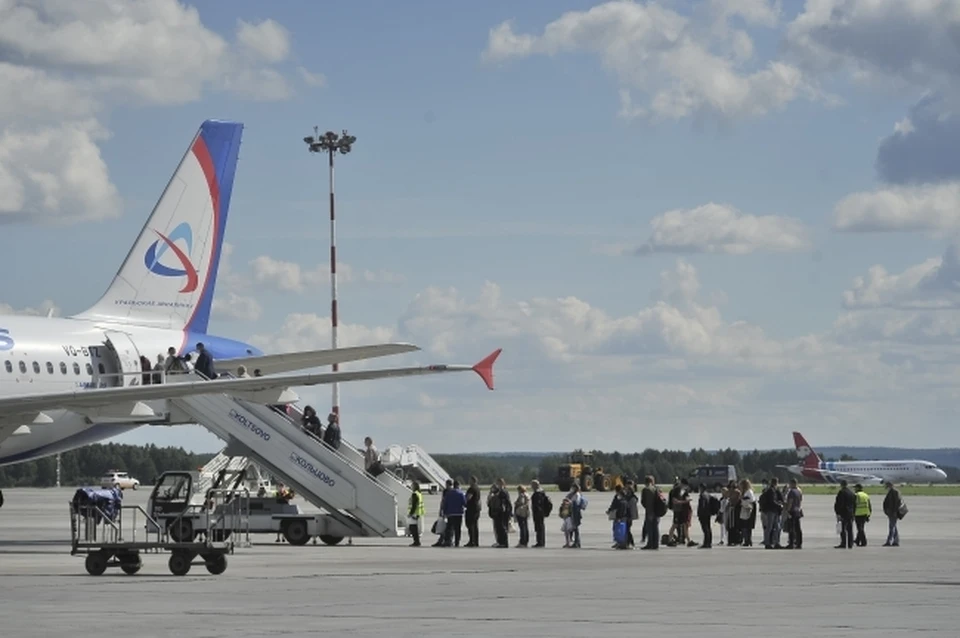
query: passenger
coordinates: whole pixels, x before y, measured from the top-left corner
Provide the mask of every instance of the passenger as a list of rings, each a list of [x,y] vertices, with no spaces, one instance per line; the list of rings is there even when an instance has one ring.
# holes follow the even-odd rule
[[[608,518],[612,523],[614,539],[613,548],[618,548],[619,544],[616,541],[616,528],[619,521],[625,521],[628,516],[628,507],[625,502],[623,490],[623,486],[619,484],[615,486],[615,493],[609,506],[607,512]]]
[[[409,501],[408,518],[408,529],[413,538],[412,548],[421,546],[420,537],[420,524],[425,514],[424,502],[419,483],[414,481],[411,487],[411,496]],[[369,436],[366,440],[370,441]]]
[[[741,492],[739,488],[735,487],[729,491],[727,510],[724,515],[727,529],[727,547],[735,547],[741,545],[743,536],[740,520],[741,508]]]
[[[572,489],[567,498],[570,502],[570,521],[572,537],[572,548],[581,548],[581,541],[580,528],[582,521],[583,512],[587,506],[587,500],[582,496],[579,484],[574,484]]]
[[[519,532],[519,541],[516,547],[523,548],[529,547],[529,528],[530,500],[526,493],[526,488],[522,485],[517,485],[518,496],[514,504],[513,512]]]
[[[742,531],[742,545],[745,547],[752,547],[752,532],[755,527],[757,515],[757,500],[751,484],[749,480],[743,479],[740,483],[741,494],[740,501],[740,512],[739,519]]]
[[[655,550],[659,548],[659,527],[658,502],[661,498],[661,494],[655,483],[655,479],[651,474],[644,478],[645,485],[641,493],[641,506],[644,510],[644,524],[642,534],[641,550]]]
[[[857,498],[849,488],[846,480],[840,480],[840,489],[837,494],[835,501],[834,509],[839,523],[840,544],[834,548],[852,548],[854,539],[853,534],[853,524],[856,507]]]
[[[164,375],[165,367],[165,359],[163,354],[158,354],[156,363],[153,368],[154,371],[153,376],[153,384],[162,384]]]
[[[339,418],[337,413],[331,412],[328,416],[328,424],[323,433],[323,441],[329,446],[335,450],[339,450],[341,443],[341,432],[339,424]]]
[[[250,378],[246,366],[240,365],[237,370],[236,374],[237,378]]]
[[[481,512],[481,504],[480,506],[481,493],[478,484],[478,480],[476,476],[471,476],[466,494],[466,506],[465,511],[468,536],[468,542],[465,547],[479,547],[479,532],[478,525]]]
[[[719,545],[723,546],[726,540],[727,534],[727,530],[725,522],[725,513],[729,502],[728,495],[728,488],[724,487],[721,491],[720,506],[719,511],[717,514],[716,521],[720,526],[720,538]]]
[[[438,535],[437,541],[431,546],[436,547],[443,547],[446,536],[446,528],[447,530],[445,510],[447,505],[449,495],[453,489],[453,483],[452,479],[447,479],[445,483],[441,498],[438,516],[443,519],[445,524],[442,531]]]
[[[306,431],[319,438],[322,436],[322,426],[315,410],[312,406],[308,405],[304,407],[301,419],[301,427]]]
[[[783,496],[779,488],[777,478],[773,478],[767,487],[761,494],[758,501],[763,531],[763,544],[766,549],[781,549],[779,540],[781,516],[783,509]]]
[[[364,457],[366,470],[370,475],[375,477],[380,475],[384,471],[381,460],[380,454],[375,446],[372,438],[368,436],[363,439],[366,447]]]
[[[200,373],[204,379],[213,380],[218,377],[215,367],[213,358],[202,342],[197,342],[196,347],[198,355],[195,367],[196,371]]]
[[[278,504],[288,504],[294,496],[294,492],[282,483],[278,483],[276,489],[276,500]],[[280,543],[283,539],[280,531],[278,530],[275,543]]]
[[[149,359],[146,356],[142,355],[140,357],[140,363],[143,374],[142,377],[142,385],[147,385],[151,384],[152,373],[152,366]]]
[[[559,515],[562,521],[561,530],[564,534],[565,541],[564,548],[572,547],[573,541],[573,527],[571,517],[571,511],[572,507],[569,498],[565,497],[562,501],[559,511]]]
[[[552,503],[545,491],[542,490],[539,481],[535,479],[531,483],[531,488],[533,492],[531,499],[531,506],[534,524],[535,536],[536,541],[534,545],[535,548],[545,548],[545,525],[544,520],[552,509]]]
[[[167,355],[164,364],[164,370],[168,375],[177,374],[181,374],[187,371],[187,367],[183,358],[177,355],[177,350],[172,346],[168,348]]]
[[[869,520],[872,513],[872,506],[869,495],[865,492],[862,484],[857,483],[855,487],[856,504],[855,509],[855,521],[857,532],[855,540],[855,544],[860,547],[867,547],[867,539],[865,533],[865,525]]]
[[[713,517],[711,507],[713,497],[707,491],[707,486],[705,482],[701,482],[699,486],[699,494],[697,510],[697,517],[700,524],[703,536],[703,540],[700,549],[712,548],[712,519]]]
[[[493,497],[490,502],[488,512],[493,521],[496,535],[496,548],[509,548],[508,529],[512,514],[512,505],[509,494],[505,486],[501,487],[499,484],[494,486],[493,491]]]
[[[253,373],[253,378],[258,378],[263,376],[261,369],[257,368],[256,368]]]
[[[452,485],[452,489],[447,498],[444,504],[443,513],[447,520],[445,531],[444,547],[460,547],[464,513],[466,509],[467,497],[461,489],[459,481],[455,480]]]
[[[693,514],[693,501],[690,486],[687,478],[682,478],[681,483],[683,490],[683,496],[682,517],[684,533],[684,539],[688,547],[698,546],[696,542],[692,540],[691,534]]]
[[[788,517],[787,522],[788,542],[787,549],[801,549],[803,540],[801,521],[803,516],[802,503],[803,494],[798,485],[797,479],[794,478],[789,481],[789,488],[785,507]]]
[[[632,532],[633,521],[639,520],[639,507],[638,498],[635,491],[635,483],[631,480],[626,483],[624,490],[624,498],[628,511],[628,515],[625,520],[627,529],[627,546],[632,550],[635,546],[635,541]]]
[[[883,510],[888,519],[888,535],[883,547],[895,547],[899,546],[899,541],[898,522],[902,517],[901,510],[903,503],[899,492],[891,481],[887,481],[885,484],[887,491],[883,504]]]

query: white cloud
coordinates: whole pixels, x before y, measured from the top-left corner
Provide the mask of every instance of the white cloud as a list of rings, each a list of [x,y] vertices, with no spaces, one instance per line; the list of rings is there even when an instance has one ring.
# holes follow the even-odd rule
[[[675,253],[709,253],[746,254],[759,251],[780,252],[791,252],[807,250],[811,245],[808,232],[801,222],[790,218],[775,216],[757,216],[743,213],[730,205],[710,203],[690,210],[671,210],[651,220],[652,234],[647,241],[639,245],[622,245],[605,248],[609,253],[643,255],[662,252]]]
[[[941,88],[953,92],[960,70],[960,49],[956,45],[956,33],[960,25],[960,5],[954,0],[893,1],[863,0],[817,0],[805,2],[804,10],[787,28],[787,45],[804,68],[823,73],[845,70],[856,79],[893,88]]]
[[[32,129],[20,132],[9,127],[0,133],[0,222],[27,219],[32,221],[53,222],[96,221],[118,217],[121,209],[119,195],[110,180],[107,168],[96,142],[106,137],[106,132],[93,121]]]
[[[258,55],[266,61],[272,63],[280,62],[286,59],[290,52],[289,32],[281,25],[270,18],[257,24],[252,24],[242,20],[238,21],[237,39],[239,44]]]
[[[60,2],[56,0],[34,0],[28,3],[0,2],[0,96],[1,134],[5,142],[0,168],[0,201],[6,220],[70,222],[105,219],[119,215],[119,203],[96,144],[106,136],[101,117],[116,105],[176,105],[194,101],[210,90],[225,91],[253,99],[284,99],[293,93],[284,77],[273,65],[289,55],[289,42],[284,28],[270,20],[256,25],[240,23],[236,42],[231,43],[204,25],[197,10],[174,0],[89,0],[82,2]],[[51,135],[63,133],[57,152],[36,152]]]
[[[951,231],[960,227],[960,181],[912,186],[899,186],[850,194],[837,203],[834,209],[833,228],[839,231],[858,232],[913,231]]]
[[[215,297],[212,309],[214,317],[230,321],[257,321],[262,313],[262,308],[257,300],[252,297],[239,295],[231,291],[226,291]]]
[[[870,268],[866,277],[855,277],[851,288],[843,293],[844,307],[852,309],[872,308],[931,309],[960,308],[960,247],[952,244],[942,257],[929,259],[924,262],[908,268],[900,274],[891,274],[880,264]]]
[[[305,84],[311,87],[322,87],[326,85],[326,77],[321,73],[314,73],[302,66],[298,66],[297,70]]]
[[[537,55],[555,56],[562,53],[587,52],[598,54],[605,67],[616,73],[622,88],[634,88],[648,95],[649,103],[645,106],[635,106],[630,92],[621,92],[621,115],[673,119],[691,116],[712,115],[727,118],[762,115],[780,109],[799,97],[818,98],[820,92],[807,82],[799,69],[779,61],[771,61],[760,67],[752,63],[753,42],[746,32],[730,27],[726,20],[738,15],[754,25],[771,26],[776,23],[777,8],[760,1],[716,2],[707,5],[707,15],[684,16],[655,2],[641,3],[613,0],[584,11],[570,11],[547,25],[541,35],[517,33],[509,20],[491,29],[482,58],[490,63]]]
[[[295,263],[280,260],[264,255],[256,258],[250,262],[253,278],[258,283],[268,285],[284,291],[302,293],[306,291],[329,283],[330,271],[328,266],[318,266],[310,271]],[[347,264],[337,264],[338,283],[358,283],[380,285],[401,283],[406,279],[401,275],[387,271],[358,270]]]
[[[290,352],[330,348],[332,330],[330,316],[323,317],[312,313],[292,313],[286,317],[281,327],[273,334],[258,334],[250,337],[250,343],[270,352]],[[387,327],[371,327],[350,323],[338,325],[338,346],[343,347],[389,342],[395,339],[395,330]]]

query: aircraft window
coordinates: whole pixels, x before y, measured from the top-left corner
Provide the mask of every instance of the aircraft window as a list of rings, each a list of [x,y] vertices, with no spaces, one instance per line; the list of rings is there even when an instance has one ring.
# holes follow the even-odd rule
[[[73,362],[73,370],[75,375],[79,375],[80,373],[80,368],[79,364],[75,362],[74,364]]]
[[[98,368],[100,375],[105,374],[105,366],[101,363],[98,364]]]
[[[53,374],[54,372],[54,367],[52,363],[48,361],[47,363],[46,361],[46,369],[48,374]]]
[[[26,365],[24,361],[20,361],[19,364],[19,369],[21,373],[26,373],[27,369]]]
[[[13,369],[12,363],[8,360],[6,361],[5,362],[5,368],[7,373],[12,373]]]
[[[33,369],[35,374],[39,374],[40,372],[40,366],[38,362],[34,361],[32,364]]]
[[[86,374],[92,376],[93,372],[93,371],[92,367],[90,363],[87,363],[86,366]]]
[[[67,374],[67,367],[66,363],[62,362],[60,362],[59,366],[62,374],[65,375]]]

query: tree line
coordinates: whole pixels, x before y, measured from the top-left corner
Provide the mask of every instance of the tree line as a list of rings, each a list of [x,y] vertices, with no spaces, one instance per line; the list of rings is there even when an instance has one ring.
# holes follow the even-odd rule
[[[129,445],[109,443],[91,445],[61,453],[61,486],[98,485],[101,477],[109,470],[125,471],[145,485],[149,484],[164,471],[197,469],[213,458],[214,454],[195,454],[178,447],[159,447],[155,445]],[[0,487],[52,487],[56,485],[56,457],[50,457],[0,468]]]

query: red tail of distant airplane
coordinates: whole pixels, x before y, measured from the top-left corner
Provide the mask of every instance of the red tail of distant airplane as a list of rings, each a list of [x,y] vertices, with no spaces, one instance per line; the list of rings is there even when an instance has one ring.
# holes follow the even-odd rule
[[[794,441],[797,453],[801,466],[806,469],[819,469],[821,461],[820,457],[799,432],[793,432]]]

